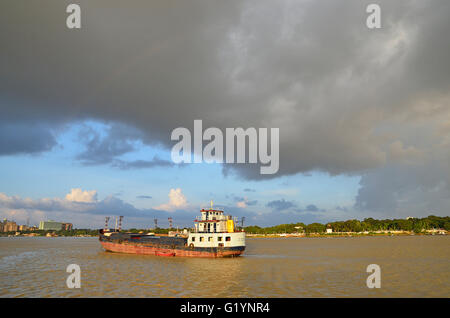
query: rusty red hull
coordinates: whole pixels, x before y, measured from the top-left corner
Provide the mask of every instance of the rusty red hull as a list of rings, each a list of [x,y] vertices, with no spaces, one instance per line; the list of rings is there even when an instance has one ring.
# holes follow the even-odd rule
[[[218,249],[216,248],[199,248],[191,249],[187,247],[185,248],[164,248],[152,246],[148,246],[137,244],[120,243],[100,241],[101,244],[106,251],[121,253],[162,256],[171,257],[202,257],[207,258],[230,257],[236,257],[242,254],[245,248]]]

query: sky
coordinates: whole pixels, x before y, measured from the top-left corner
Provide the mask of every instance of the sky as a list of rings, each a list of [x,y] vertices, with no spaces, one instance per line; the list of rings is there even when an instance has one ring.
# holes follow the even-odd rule
[[[48,219],[73,223],[75,228],[102,228],[105,216],[124,216],[124,227],[149,228],[157,217],[159,226],[166,227],[171,216],[175,226],[190,226],[202,207],[208,207],[210,200],[233,216],[246,218],[245,225],[269,226],[284,223],[309,223],[351,219],[424,217],[430,215],[448,216],[450,208],[450,43],[450,2],[445,0],[421,0],[375,1],[381,7],[381,29],[368,29],[366,7],[374,1],[349,0],[245,1],[109,1],[4,0],[0,7],[0,217],[34,225]],[[279,171],[274,174],[260,174],[260,164],[208,163],[176,164],[171,159],[171,131],[182,126],[193,132],[194,120],[202,120],[204,128],[279,128]],[[68,29],[66,8],[72,2],[81,6],[81,29]]]

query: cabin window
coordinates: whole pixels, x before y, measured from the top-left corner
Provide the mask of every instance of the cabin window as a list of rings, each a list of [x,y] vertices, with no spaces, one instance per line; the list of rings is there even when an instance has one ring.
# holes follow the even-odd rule
[[[203,243],[203,237],[201,235],[199,239],[201,243],[202,241]]]
[[[212,237],[208,237],[208,241],[211,242],[212,241]]]
[[[222,237],[218,237],[218,241],[222,241]]]
[[[226,239],[226,241],[231,241],[231,237],[227,236]]]
[[[192,242],[196,241],[195,240],[195,237],[192,237]]]

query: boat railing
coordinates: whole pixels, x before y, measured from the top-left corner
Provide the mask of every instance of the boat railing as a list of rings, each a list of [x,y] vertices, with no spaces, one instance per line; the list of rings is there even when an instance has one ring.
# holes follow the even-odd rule
[[[213,220],[218,221],[224,221],[229,220],[232,218],[228,215],[219,215],[217,216],[197,216],[195,217],[195,221],[209,221]]]

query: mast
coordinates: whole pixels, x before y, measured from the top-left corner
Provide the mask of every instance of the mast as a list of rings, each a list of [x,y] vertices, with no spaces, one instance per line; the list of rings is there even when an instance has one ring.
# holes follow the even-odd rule
[[[106,217],[105,218],[105,225],[104,230],[107,230],[108,229],[108,225],[110,217],[108,216]]]
[[[119,226],[118,229],[120,233],[122,225],[123,216],[120,216],[119,219]]]

